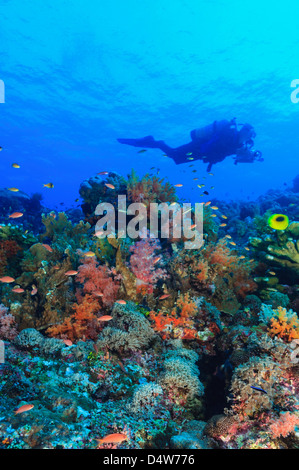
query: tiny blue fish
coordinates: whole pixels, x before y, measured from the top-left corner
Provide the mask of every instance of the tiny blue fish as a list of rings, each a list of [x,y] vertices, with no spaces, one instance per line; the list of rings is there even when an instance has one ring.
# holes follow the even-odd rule
[[[259,391],[266,394],[268,393],[263,389],[259,387],[251,386],[249,386],[253,389]]]
[[[139,379],[139,384],[141,385],[147,383],[147,379],[144,377],[143,377]]]

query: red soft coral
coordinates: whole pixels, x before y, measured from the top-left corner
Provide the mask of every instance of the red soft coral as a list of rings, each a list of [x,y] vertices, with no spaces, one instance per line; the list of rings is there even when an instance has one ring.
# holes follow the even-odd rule
[[[106,265],[99,265],[95,258],[84,258],[84,263],[79,266],[76,280],[84,286],[76,292],[76,296],[79,302],[82,300],[82,293],[96,296],[102,293],[101,299],[103,307],[111,307],[117,298],[117,294],[120,286],[119,280],[120,276],[115,276],[113,270],[109,269]]]

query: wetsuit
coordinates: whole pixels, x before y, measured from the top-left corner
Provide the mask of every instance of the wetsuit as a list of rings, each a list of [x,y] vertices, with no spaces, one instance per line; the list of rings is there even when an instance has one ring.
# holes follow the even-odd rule
[[[202,160],[209,164],[206,171],[210,171],[213,164],[224,160],[226,156],[236,154],[238,148],[244,144],[239,143],[237,127],[234,120],[230,121],[226,120],[215,121],[210,125],[203,128],[192,130],[190,134],[192,141],[176,148],[169,147],[164,141],[155,141],[151,135],[141,139],[116,139],[121,143],[132,145],[137,147],[152,148],[159,148],[164,152],[178,164],[186,163],[191,160]]]

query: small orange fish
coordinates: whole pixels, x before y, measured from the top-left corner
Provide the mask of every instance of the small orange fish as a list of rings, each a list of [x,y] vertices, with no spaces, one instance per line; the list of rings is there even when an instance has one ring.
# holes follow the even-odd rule
[[[240,259],[245,259],[245,257],[246,256],[242,255],[241,254]]]
[[[46,244],[42,244],[43,247],[49,252],[53,252],[53,250],[50,245]]]
[[[232,244],[230,245],[236,246],[236,243],[232,241],[228,243]]]
[[[211,203],[211,201],[209,201],[204,204],[205,206],[209,206]]]
[[[73,276],[78,274],[78,271],[71,270],[69,271],[68,271],[64,274],[68,276]]]
[[[163,300],[169,297],[171,295],[169,294],[164,294],[160,296],[159,299],[159,300]]]
[[[36,286],[33,285],[32,288],[31,294],[32,296],[37,294],[38,290],[37,290]]]
[[[24,289],[19,287],[15,287],[17,288],[13,288],[12,291],[12,292],[17,293],[23,293],[24,291]]]
[[[114,444],[123,442],[123,441],[128,439],[127,435],[123,433],[113,433],[115,434],[110,434],[101,439],[96,439],[99,444],[100,445],[104,443],[112,443]]]
[[[24,412],[27,411],[31,410],[34,406],[33,404],[27,404],[25,405],[24,405],[19,408],[15,411],[15,414],[19,414]]]
[[[109,183],[105,183],[105,186],[111,189],[115,189],[115,186]]]
[[[54,184],[52,183],[46,183],[48,184],[43,184],[43,187],[50,188],[54,188]]]
[[[182,187],[184,185],[182,184],[176,184],[173,186],[178,187]]]
[[[216,206],[211,206],[211,209],[216,210],[220,209]]]
[[[12,187],[10,188],[6,188],[10,191],[13,192],[17,192],[20,190],[18,188]]]
[[[197,224],[193,224],[193,226],[192,224],[190,228],[192,229],[196,228]]]
[[[223,238],[227,238],[231,239],[232,237],[229,235],[227,235]]]
[[[94,291],[93,294],[98,297],[102,297],[103,295],[103,293],[99,291]]]
[[[217,217],[217,215],[215,214],[211,214],[211,217]]]
[[[65,339],[63,341],[65,345],[70,346],[73,344],[71,340]]]
[[[275,275],[274,276],[277,274],[273,271],[269,271],[270,276],[271,275]]]
[[[84,256],[89,257],[94,257],[95,255],[95,253],[91,251],[88,251],[84,253]]]
[[[225,215],[221,215],[221,216],[223,219],[227,219],[227,216]]]
[[[153,264],[156,264],[159,260],[160,262],[161,257],[162,256],[160,256],[156,257],[153,261]]]
[[[15,281],[15,279],[9,276],[3,276],[5,277],[1,277],[0,280],[3,283],[11,283]]]
[[[250,248],[248,247],[244,247],[245,250],[250,251]]]
[[[16,163],[13,163],[12,166],[14,168],[20,168],[20,165]]]
[[[16,218],[18,218],[23,216],[23,213],[19,212],[15,212],[11,214],[10,213],[9,218],[15,219]]]
[[[125,305],[126,303],[126,301],[124,300],[118,300],[115,302],[121,305]]]
[[[105,315],[100,317],[97,319],[100,321],[109,321],[113,319],[113,317],[109,315]]]
[[[221,225],[220,223],[220,227],[224,227],[228,225],[226,223],[222,223]]]

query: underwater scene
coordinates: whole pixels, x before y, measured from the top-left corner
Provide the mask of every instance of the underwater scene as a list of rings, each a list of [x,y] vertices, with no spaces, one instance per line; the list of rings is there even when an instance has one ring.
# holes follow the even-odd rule
[[[119,451],[160,454],[147,464],[165,464],[164,455],[192,455],[181,464],[192,465],[197,450],[299,449],[299,183],[298,150],[299,76],[297,64],[299,2],[287,1],[274,5],[268,1],[183,0],[37,1],[6,0],[1,3],[0,144],[0,450],[70,450],[110,452],[108,464],[136,464],[129,461],[112,461]]]

